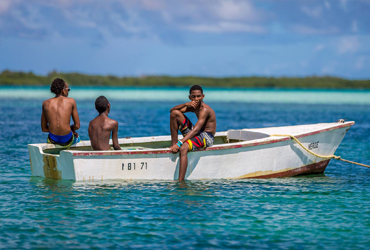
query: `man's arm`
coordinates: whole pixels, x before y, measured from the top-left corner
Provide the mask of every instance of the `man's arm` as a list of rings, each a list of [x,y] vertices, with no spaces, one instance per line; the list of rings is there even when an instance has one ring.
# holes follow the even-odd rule
[[[205,109],[204,109],[199,112],[199,118],[197,122],[194,126],[192,130],[182,139],[181,138],[181,142],[185,143],[188,140],[194,137],[199,134],[199,133],[203,127],[205,123],[209,112]]]
[[[42,106],[41,122],[41,126],[42,132],[49,132],[48,123],[44,110],[44,102]]]
[[[185,113],[191,111],[196,108],[199,103],[198,101],[192,101],[182,104],[180,104],[174,107],[170,110],[170,114],[173,110],[179,110],[183,113]]]
[[[112,136],[113,146],[115,150],[121,150],[121,148],[118,142],[118,123],[117,121],[113,121],[115,122],[112,130]]]
[[[74,123],[75,124],[71,125],[71,130],[74,131],[79,129],[80,128],[80,124],[79,115],[78,115],[76,102],[73,98],[72,100],[72,119]]]

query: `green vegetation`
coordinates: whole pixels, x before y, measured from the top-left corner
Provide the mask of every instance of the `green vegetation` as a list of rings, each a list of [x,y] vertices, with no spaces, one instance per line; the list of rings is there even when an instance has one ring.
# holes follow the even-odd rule
[[[181,77],[159,76],[131,77],[102,76],[96,75],[88,75],[76,73],[60,73],[54,71],[45,76],[36,75],[31,72],[27,73],[23,72],[14,72],[6,70],[0,74],[0,85],[23,86],[39,86],[50,85],[53,80],[58,77],[63,79],[71,85],[76,86],[134,86],[163,87],[175,87],[190,86],[196,84],[206,87],[247,88],[313,88],[318,89],[322,88],[329,89],[370,89],[370,80],[351,80],[333,77],[320,77],[290,78],[283,77],[279,78],[265,77],[233,77],[221,78],[199,77],[187,76]]]

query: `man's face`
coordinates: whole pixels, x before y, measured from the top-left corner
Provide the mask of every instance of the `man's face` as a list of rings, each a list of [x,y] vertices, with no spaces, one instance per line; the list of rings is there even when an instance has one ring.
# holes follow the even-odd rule
[[[67,97],[69,93],[70,89],[67,83],[66,82],[63,90],[63,95]]]
[[[204,94],[202,94],[201,90],[193,90],[189,96],[189,99],[192,101],[198,101],[200,103],[202,102],[204,98]]]

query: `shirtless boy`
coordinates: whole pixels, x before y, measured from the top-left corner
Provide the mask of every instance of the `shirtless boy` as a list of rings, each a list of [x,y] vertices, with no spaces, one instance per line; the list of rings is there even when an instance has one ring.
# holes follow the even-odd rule
[[[117,150],[121,150],[118,141],[118,122],[108,117],[110,110],[111,105],[105,96],[99,96],[95,102],[95,107],[99,114],[97,117],[92,120],[89,124],[88,132],[93,150],[110,150],[109,140],[112,132],[113,149]]]
[[[203,102],[204,96],[202,88],[198,85],[195,85],[190,88],[189,95],[190,102],[178,105],[174,107],[170,110],[171,116],[170,114],[171,145],[170,149],[172,153],[176,153],[180,150],[180,158],[179,181],[184,181],[188,163],[187,153],[190,151],[194,151],[207,148],[213,145],[214,135],[216,132],[216,116],[214,110],[208,105]],[[187,112],[194,112],[198,119],[197,123],[193,126],[189,119],[183,114]],[[178,140],[178,129],[182,134],[184,139]]]
[[[43,102],[42,107],[41,124],[41,128],[43,132],[49,132],[48,139],[47,138],[48,143],[57,144],[64,147],[69,147],[74,144],[80,141],[77,131],[80,127],[80,122],[76,104],[75,100],[67,97],[70,89],[67,83],[62,79],[56,77],[52,83],[50,88],[51,92],[55,94],[55,97],[47,100]],[[73,125],[70,125],[70,119],[72,115]]]

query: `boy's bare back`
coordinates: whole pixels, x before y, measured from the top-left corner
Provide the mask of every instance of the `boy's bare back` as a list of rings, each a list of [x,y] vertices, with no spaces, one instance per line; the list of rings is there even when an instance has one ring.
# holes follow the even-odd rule
[[[43,113],[45,117],[48,124],[49,133],[50,132],[56,135],[65,135],[70,133],[71,129],[70,124],[70,120],[71,116],[78,119],[78,116],[76,107],[76,103],[74,99],[62,96],[57,97],[49,99],[43,102],[42,109],[43,107]]]
[[[109,142],[112,131],[112,135],[115,131],[117,134],[118,126],[118,122],[105,116],[99,115],[99,116],[93,119],[89,124],[88,132],[90,137],[91,145],[94,150],[109,150],[110,148]]]
[[[49,135],[64,136],[69,134],[73,132],[77,138],[79,135],[74,131],[80,129],[80,123],[76,102],[73,98],[68,98],[68,94],[70,90],[68,84],[63,79],[55,78],[51,85],[51,92],[55,94],[55,97],[47,100],[43,102],[42,106],[41,123],[41,128],[43,132],[49,132]],[[71,116],[74,124],[70,125],[70,122]]]
[[[116,151],[121,149],[118,143],[118,122],[108,117],[110,110],[110,104],[108,100],[103,96],[99,96],[95,102],[95,106],[99,114],[97,117],[92,120],[89,124],[88,132],[91,143],[93,150],[110,150],[111,148],[109,142],[111,133],[112,135],[113,147]]]

